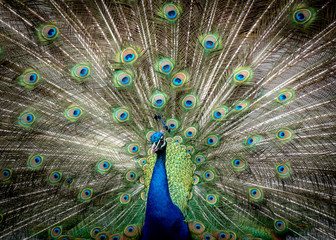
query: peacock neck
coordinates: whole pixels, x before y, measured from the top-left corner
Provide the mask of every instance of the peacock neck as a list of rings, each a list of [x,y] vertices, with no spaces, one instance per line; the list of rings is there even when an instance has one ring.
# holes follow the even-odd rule
[[[148,194],[147,205],[150,209],[154,210],[154,213],[162,214],[165,208],[169,208],[173,203],[170,196],[169,190],[166,170],[165,166],[166,160],[166,148],[157,152],[157,159],[154,168],[150,185]],[[161,210],[158,213],[157,210]]]

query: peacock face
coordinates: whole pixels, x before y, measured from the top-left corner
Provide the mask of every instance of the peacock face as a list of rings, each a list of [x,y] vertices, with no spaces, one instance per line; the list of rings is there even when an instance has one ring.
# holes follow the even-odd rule
[[[151,154],[153,154],[158,151],[161,150],[163,150],[166,145],[166,143],[165,138],[163,133],[159,132],[155,132],[150,138],[152,144],[151,149]]]

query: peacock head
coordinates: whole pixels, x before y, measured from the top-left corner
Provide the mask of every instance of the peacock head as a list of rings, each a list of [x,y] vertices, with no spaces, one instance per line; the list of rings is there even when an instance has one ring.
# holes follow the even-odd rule
[[[159,151],[161,151],[165,149],[166,147],[166,143],[164,134],[160,132],[155,132],[150,138],[152,144],[150,153],[153,154]]]

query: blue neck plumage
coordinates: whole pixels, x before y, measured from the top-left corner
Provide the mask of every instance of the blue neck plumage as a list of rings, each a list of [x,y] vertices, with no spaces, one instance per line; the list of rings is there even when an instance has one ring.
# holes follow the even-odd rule
[[[180,209],[173,203],[169,192],[167,176],[165,165],[166,161],[166,148],[157,152],[157,158],[153,173],[148,193],[145,223],[143,230],[143,240],[160,239],[178,239],[185,240],[190,238],[188,227],[184,221],[184,217]]]

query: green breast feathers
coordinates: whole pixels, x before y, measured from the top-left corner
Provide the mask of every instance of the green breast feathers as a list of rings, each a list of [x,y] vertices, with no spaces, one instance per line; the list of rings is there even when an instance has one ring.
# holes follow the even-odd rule
[[[170,195],[173,203],[179,207],[184,214],[187,207],[188,200],[193,196],[191,192],[193,183],[194,165],[191,160],[191,155],[186,151],[186,147],[177,142],[173,142],[171,138],[167,138],[166,163],[166,170],[168,181]],[[143,166],[144,170],[145,181],[146,193],[148,192],[151,179],[156,160],[156,154],[154,155],[149,155],[146,160],[146,164]]]

